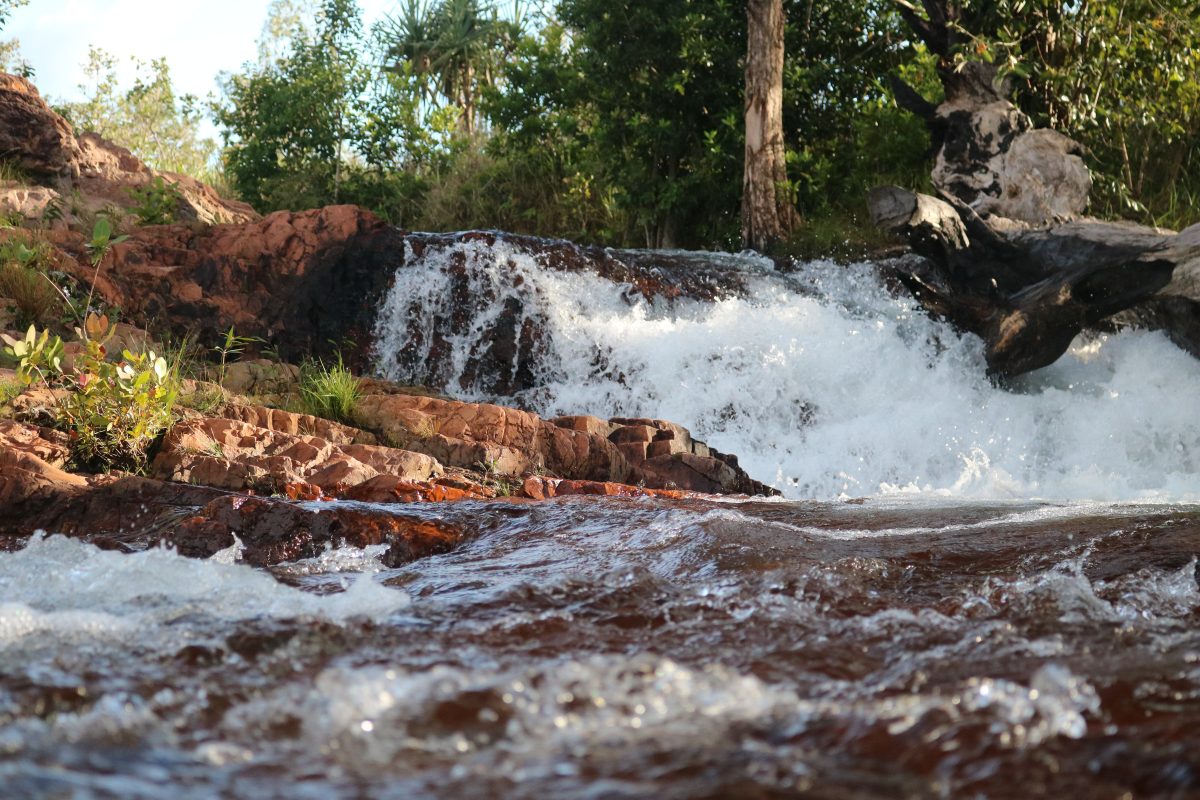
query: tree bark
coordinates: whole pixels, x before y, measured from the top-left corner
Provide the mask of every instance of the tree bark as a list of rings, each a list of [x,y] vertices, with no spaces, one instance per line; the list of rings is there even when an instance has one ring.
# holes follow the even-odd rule
[[[922,9],[906,0],[893,0],[910,27],[941,59],[938,70],[946,97],[937,107],[898,81],[893,81],[897,102],[927,121],[936,158],[931,177],[940,199],[891,186],[874,189],[868,202],[876,226],[905,235],[918,258],[907,257],[889,265],[889,276],[908,289],[929,313],[983,339],[990,374],[1010,377],[1051,364],[1066,351],[1075,336],[1087,328],[1111,329],[1131,325],[1162,330],[1182,348],[1200,358],[1200,224],[1179,233],[1119,222],[1104,222],[1083,217],[1092,180],[1076,143],[1054,130],[1034,129],[1031,120],[1008,101],[994,65],[975,62],[955,63],[949,58],[961,30],[956,21],[960,6],[947,0],[921,0]]]
[[[775,243],[786,237],[799,221],[797,213],[788,200],[782,109],[785,17],[781,0],[747,0],[748,42],[745,75],[745,159],[742,210],[742,238],[744,246],[765,252]]]

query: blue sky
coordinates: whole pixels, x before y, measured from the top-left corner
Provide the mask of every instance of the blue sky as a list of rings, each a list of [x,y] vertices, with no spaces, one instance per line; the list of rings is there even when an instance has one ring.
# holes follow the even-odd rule
[[[243,62],[256,58],[256,42],[266,17],[269,0],[30,0],[29,4],[13,12],[0,38],[19,38],[23,55],[36,70],[34,81],[43,95],[56,100],[81,100],[78,89],[89,45],[95,45],[118,57],[124,77],[132,74],[130,56],[146,60],[166,56],[177,92],[203,96],[216,91],[216,74],[238,69]],[[398,0],[359,0],[367,24],[396,9]]]

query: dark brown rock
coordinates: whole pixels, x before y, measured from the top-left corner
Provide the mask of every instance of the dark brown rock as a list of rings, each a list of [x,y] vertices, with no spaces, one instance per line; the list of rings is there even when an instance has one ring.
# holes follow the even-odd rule
[[[62,117],[51,110],[31,83],[22,77],[0,73],[0,157],[14,161],[22,168],[36,176],[49,179],[69,177],[81,154],[70,126]]]
[[[327,547],[389,545],[384,561],[394,566],[425,556],[449,551],[465,538],[465,531],[446,523],[436,523],[407,517],[384,510],[353,508],[335,503],[323,504],[315,508],[277,499],[231,496],[214,500],[164,536],[165,541],[176,546],[183,555],[206,557],[235,544],[234,535],[243,543],[242,559],[251,565],[262,566],[317,556]]]

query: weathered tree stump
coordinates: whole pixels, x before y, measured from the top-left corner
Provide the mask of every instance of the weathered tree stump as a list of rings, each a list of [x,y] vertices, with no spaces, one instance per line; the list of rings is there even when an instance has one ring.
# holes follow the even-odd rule
[[[952,7],[944,0],[923,0],[925,15],[903,0],[896,1],[911,27],[942,60],[939,70],[946,99],[936,107],[902,82],[893,81],[898,103],[927,120],[936,155],[931,177],[940,199],[893,186],[873,190],[868,204],[876,226],[905,235],[920,260],[903,262],[893,267],[896,276],[932,314],[984,339],[989,373],[1014,376],[1053,363],[1084,328],[1134,325],[1162,330],[1180,346],[1200,358],[1200,224],[1178,233],[1139,225],[1082,218],[1092,182],[1077,143],[1056,131],[1034,128],[1030,119],[1007,99],[1008,90],[990,63],[951,64],[957,31]]]

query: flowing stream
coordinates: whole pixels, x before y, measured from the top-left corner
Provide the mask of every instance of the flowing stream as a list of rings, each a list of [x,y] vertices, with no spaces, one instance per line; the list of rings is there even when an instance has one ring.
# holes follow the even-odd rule
[[[568,497],[540,503],[464,503],[406,507],[406,513],[453,522],[475,534],[459,550],[389,570],[374,549],[329,551],[319,558],[260,571],[238,563],[236,547],[203,562],[158,549],[123,555],[51,534],[0,557],[0,798],[130,798],[182,798],[891,798],[1032,797],[1064,792],[1085,798],[1200,797],[1200,413],[1200,365],[1156,334],[1130,332],[1080,342],[1057,365],[1000,388],[984,377],[980,349],[886,291],[869,265],[810,264],[787,274],[754,257],[709,258],[710,266],[738,285],[710,300],[647,298],[589,272],[552,270],[512,245],[460,242],[407,261],[379,315],[379,366],[392,379],[438,382],[455,395],[520,404],[546,414],[648,415],[679,421],[787,495],[779,500],[676,501]],[[500,397],[473,355],[495,341],[500,308],[528,339],[528,363],[501,364],[516,389]]]

